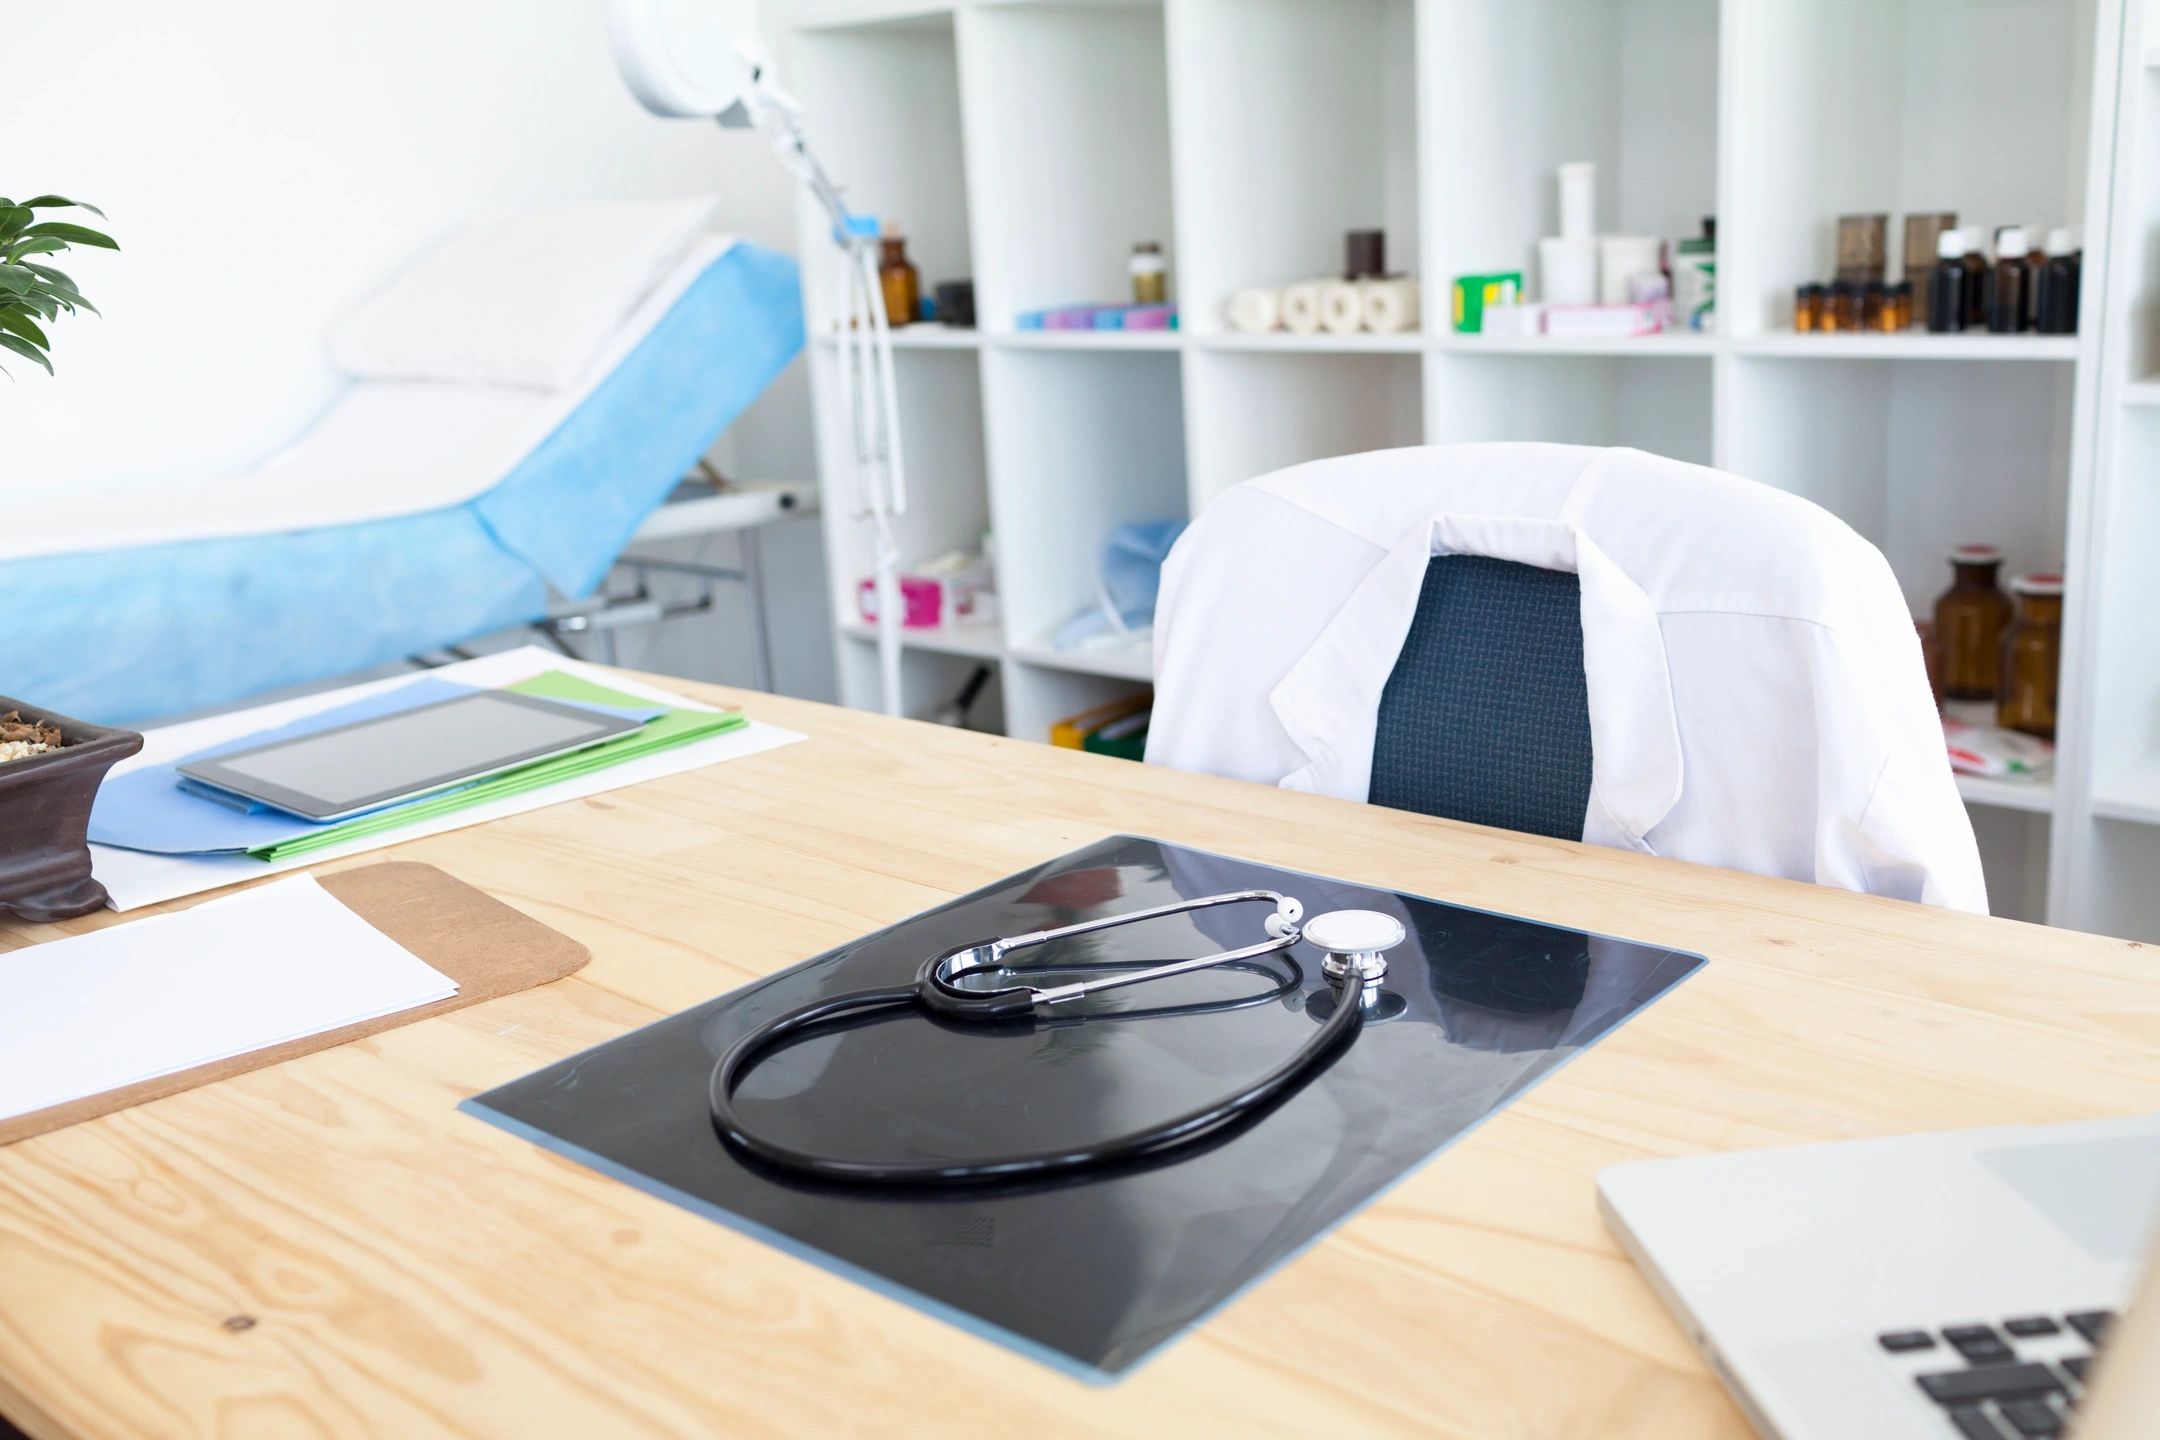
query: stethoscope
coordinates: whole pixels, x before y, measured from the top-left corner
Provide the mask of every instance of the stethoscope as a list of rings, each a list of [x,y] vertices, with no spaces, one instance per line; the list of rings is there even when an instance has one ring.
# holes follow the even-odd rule
[[[823,1180],[868,1185],[929,1185],[1006,1181],[1162,1158],[1210,1138],[1277,1099],[1326,1062],[1379,1001],[1387,951],[1406,938],[1401,921],[1380,911],[1347,910],[1324,913],[1301,927],[1302,902],[1270,889],[1218,894],[1045,930],[960,945],[926,959],[912,984],[852,992],[812,1002],[764,1023],[728,1047],[713,1068],[708,1088],[712,1121],[724,1142],[768,1165]],[[762,1059],[825,1022],[904,1010],[966,1023],[993,1024],[1039,1017],[1084,996],[1220,966],[1251,968],[1251,961],[1287,950],[1303,938],[1327,953],[1321,971],[1334,990],[1334,1003],[1324,1021],[1295,1053],[1235,1093],[1132,1132],[1087,1145],[971,1161],[885,1161],[816,1154],[759,1135],[745,1123],[733,1100],[744,1075]],[[1272,901],[1265,941],[1244,947],[1047,987],[1019,984],[981,990],[959,984],[966,977],[1007,970],[1009,955],[1081,935],[1215,906]],[[1299,983],[1294,960],[1291,979],[1260,1000],[1274,997]]]

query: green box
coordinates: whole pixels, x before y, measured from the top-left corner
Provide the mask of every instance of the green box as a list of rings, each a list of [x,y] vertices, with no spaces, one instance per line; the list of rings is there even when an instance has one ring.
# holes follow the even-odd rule
[[[1523,292],[1522,272],[1499,272],[1491,274],[1459,276],[1453,284],[1453,329],[1459,333],[1481,333],[1484,310],[1489,306],[1510,305],[1520,302]]]

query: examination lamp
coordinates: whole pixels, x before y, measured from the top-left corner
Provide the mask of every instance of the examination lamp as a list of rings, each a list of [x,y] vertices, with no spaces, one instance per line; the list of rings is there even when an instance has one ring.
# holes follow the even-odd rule
[[[783,165],[803,183],[828,217],[839,256],[839,372],[844,412],[849,416],[857,517],[871,523],[882,705],[887,714],[901,714],[899,640],[902,612],[892,520],[906,513],[906,499],[890,335],[877,274],[877,225],[871,218],[852,214],[809,147],[800,106],[772,80],[770,61],[758,41],[756,0],[611,0],[610,33],[616,60],[628,87],[649,111],[665,117],[715,119],[723,128],[765,131]]]

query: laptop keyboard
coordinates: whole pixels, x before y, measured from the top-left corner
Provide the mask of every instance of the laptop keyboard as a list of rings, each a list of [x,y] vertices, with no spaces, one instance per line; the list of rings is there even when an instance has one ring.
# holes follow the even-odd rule
[[[1909,1368],[1918,1387],[1943,1410],[1950,1433],[1964,1440],[2023,1440],[2064,1435],[2093,1357],[2113,1318],[2111,1311],[2095,1310],[2061,1314],[2032,1314],[2008,1318],[1995,1325],[1977,1322],[1946,1325],[1937,1330],[1914,1329],[1884,1332],[1876,1337],[1880,1349]]]

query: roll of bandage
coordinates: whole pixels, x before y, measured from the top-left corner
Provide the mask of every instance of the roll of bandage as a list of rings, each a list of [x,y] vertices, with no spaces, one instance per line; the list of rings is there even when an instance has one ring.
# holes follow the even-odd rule
[[[1361,317],[1363,329],[1376,333],[1399,333],[1415,329],[1420,321],[1418,281],[1405,277],[1369,279],[1360,283]]]
[[[1238,290],[1231,297],[1226,308],[1226,317],[1232,329],[1243,333],[1262,333],[1276,330],[1283,322],[1283,293],[1277,289],[1256,287]]]
[[[1362,301],[1358,286],[1350,281],[1332,280],[1322,284],[1320,299],[1320,320],[1322,328],[1333,334],[1353,334],[1361,327],[1363,318]]]
[[[1309,334],[1317,332],[1321,326],[1321,296],[1325,282],[1316,280],[1295,283],[1286,287],[1281,293],[1281,322],[1284,328],[1294,333]]]

